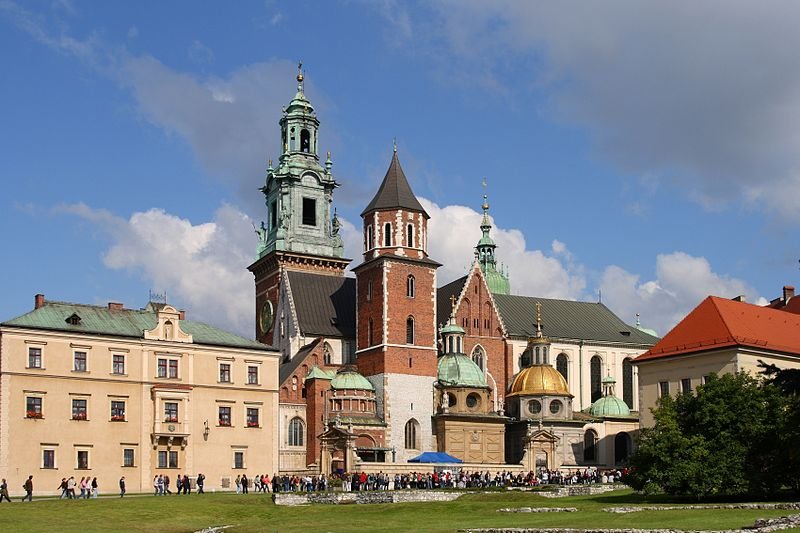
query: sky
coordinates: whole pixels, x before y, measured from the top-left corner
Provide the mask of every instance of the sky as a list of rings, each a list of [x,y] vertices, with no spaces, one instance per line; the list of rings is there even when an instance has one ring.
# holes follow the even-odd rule
[[[278,118],[296,90],[297,63],[303,61],[306,93],[320,117],[320,154],[330,150],[338,183],[333,202],[344,222],[345,252],[355,266],[361,261],[360,212],[373,196],[389,164],[396,138],[399,158],[412,187],[430,215],[429,255],[440,263],[440,286],[466,273],[478,238],[482,195],[488,194],[499,261],[508,267],[514,294],[603,302],[628,323],[640,322],[663,335],[709,294],[763,304],[797,281],[800,252],[800,36],[800,4],[791,2],[668,2],[608,1],[594,11],[577,2],[438,0],[427,1],[105,2],[0,0],[0,228],[4,237],[0,322],[30,311],[37,292],[49,299],[103,305],[110,300],[140,309],[154,290],[195,319],[252,337],[255,329],[252,263],[257,242],[253,227],[267,216],[261,188],[268,160],[279,158]]]

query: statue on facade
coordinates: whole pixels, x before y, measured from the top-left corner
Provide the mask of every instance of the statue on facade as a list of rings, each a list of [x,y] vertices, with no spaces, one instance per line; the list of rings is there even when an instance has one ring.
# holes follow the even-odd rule
[[[253,227],[255,232],[258,237],[258,243],[256,251],[256,256],[260,257],[262,252],[266,249],[267,233],[267,229],[264,222],[262,220],[258,229],[254,224]]]

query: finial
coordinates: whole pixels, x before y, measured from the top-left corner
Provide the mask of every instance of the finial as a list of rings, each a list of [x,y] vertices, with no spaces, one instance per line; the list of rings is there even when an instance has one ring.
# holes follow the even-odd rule
[[[296,78],[298,83],[298,91],[302,92],[303,88],[304,74],[303,76],[302,66],[303,64],[301,60],[298,64],[298,73]]]
[[[536,305],[536,309],[537,315],[536,314],[537,328],[537,332],[541,332],[541,303],[537,301]]]
[[[636,316],[636,324],[635,322],[636,327],[639,327],[640,325],[640,315],[637,311]]]
[[[451,303],[451,310],[453,314],[455,311],[456,301],[456,297],[455,295],[451,295],[450,299]]]
[[[331,153],[330,151],[327,151],[327,158],[325,162],[325,163],[326,168],[329,172],[332,166]]]
[[[396,153],[397,151],[397,144],[396,137],[394,137],[393,140],[393,152]]]

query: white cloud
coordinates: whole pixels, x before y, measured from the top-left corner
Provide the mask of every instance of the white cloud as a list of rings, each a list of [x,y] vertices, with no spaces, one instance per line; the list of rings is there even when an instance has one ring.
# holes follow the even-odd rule
[[[133,272],[149,280],[153,286],[166,291],[172,301],[176,300],[187,309],[188,319],[209,323],[252,338],[254,306],[253,277],[245,268],[253,262],[256,242],[251,220],[242,212],[227,204],[217,210],[211,222],[196,224],[158,209],[134,213],[128,220],[101,209],[95,209],[82,204],[59,207],[60,211],[73,214],[91,222],[107,233],[112,243],[103,256],[103,262],[108,268]]]
[[[604,303],[628,323],[634,322],[635,313],[641,313],[643,326],[654,328],[662,336],[706,297],[712,295],[728,298],[743,295],[752,303],[764,305],[766,300],[744,281],[714,272],[707,259],[679,252],[658,255],[656,259],[656,279],[642,282],[639,275],[633,274],[618,266],[608,266],[603,273],[600,284]]]
[[[270,19],[270,25],[275,26],[282,22],[285,18],[285,16],[280,12],[276,12]]]
[[[800,17],[800,4],[789,2],[752,2],[721,0],[652,4],[628,0],[605,2],[602,9],[588,10],[581,3],[460,0],[440,0],[431,10],[416,11],[414,23],[426,25],[426,31],[415,32],[411,44],[418,48],[426,35],[429,50],[448,51],[430,55],[441,59],[436,71],[448,71],[440,79],[486,87],[529,88],[549,97],[551,115],[586,128],[597,148],[625,172],[637,174],[655,173],[685,189],[687,196],[714,210],[735,201],[794,220],[800,218],[800,138],[796,125],[800,119],[800,60],[793,50],[800,48],[800,36],[795,23]]]

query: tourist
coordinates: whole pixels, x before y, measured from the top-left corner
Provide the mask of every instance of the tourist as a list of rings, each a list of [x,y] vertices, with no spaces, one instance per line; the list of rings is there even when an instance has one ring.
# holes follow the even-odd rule
[[[26,493],[22,499],[23,503],[26,499],[32,503],[33,484],[32,480],[33,476],[29,475],[23,486]]]
[[[246,475],[247,474],[242,474],[241,482],[242,488],[242,493],[244,494],[248,494],[248,489],[249,481]]]
[[[157,474],[155,477],[154,475],[153,485],[154,491],[154,495],[157,496],[159,495],[159,477]]]
[[[78,485],[80,489],[80,494],[79,499],[84,499],[86,491],[86,486],[85,477],[82,476]]]
[[[125,476],[122,476],[119,481],[120,497],[120,498],[124,497],[126,490]]]
[[[0,483],[0,502],[1,504],[4,498],[10,503],[11,503],[8,490],[7,482],[5,478],[2,478],[2,483]]]
[[[70,476],[67,481],[67,495],[68,499],[75,499],[76,495],[75,494],[75,484],[76,484],[75,480],[73,476]]]
[[[188,494],[191,493],[191,488],[190,481],[188,475],[184,474],[182,482],[184,494]]]
[[[93,477],[93,478],[90,485],[91,486],[92,498],[94,499],[98,498],[98,485],[96,477]]]
[[[242,491],[241,478],[238,474],[235,480],[236,492],[236,494],[240,494]]]
[[[61,492],[60,499],[65,499],[68,497],[67,486],[67,482],[66,478],[62,478],[61,482],[58,488],[62,491]]]
[[[259,475],[255,475],[253,481],[254,486],[254,490],[256,493],[260,492],[261,486],[261,476]]]
[[[167,495],[172,494],[172,493],[169,487],[170,483],[170,479],[168,475],[165,475],[163,484],[164,486],[164,490]]]
[[[179,474],[176,479],[176,495],[180,495],[182,491],[182,476]]]
[[[198,475],[196,481],[198,491],[196,492],[199,494],[203,494],[204,492],[204,483],[205,477],[202,473],[198,473]]]

